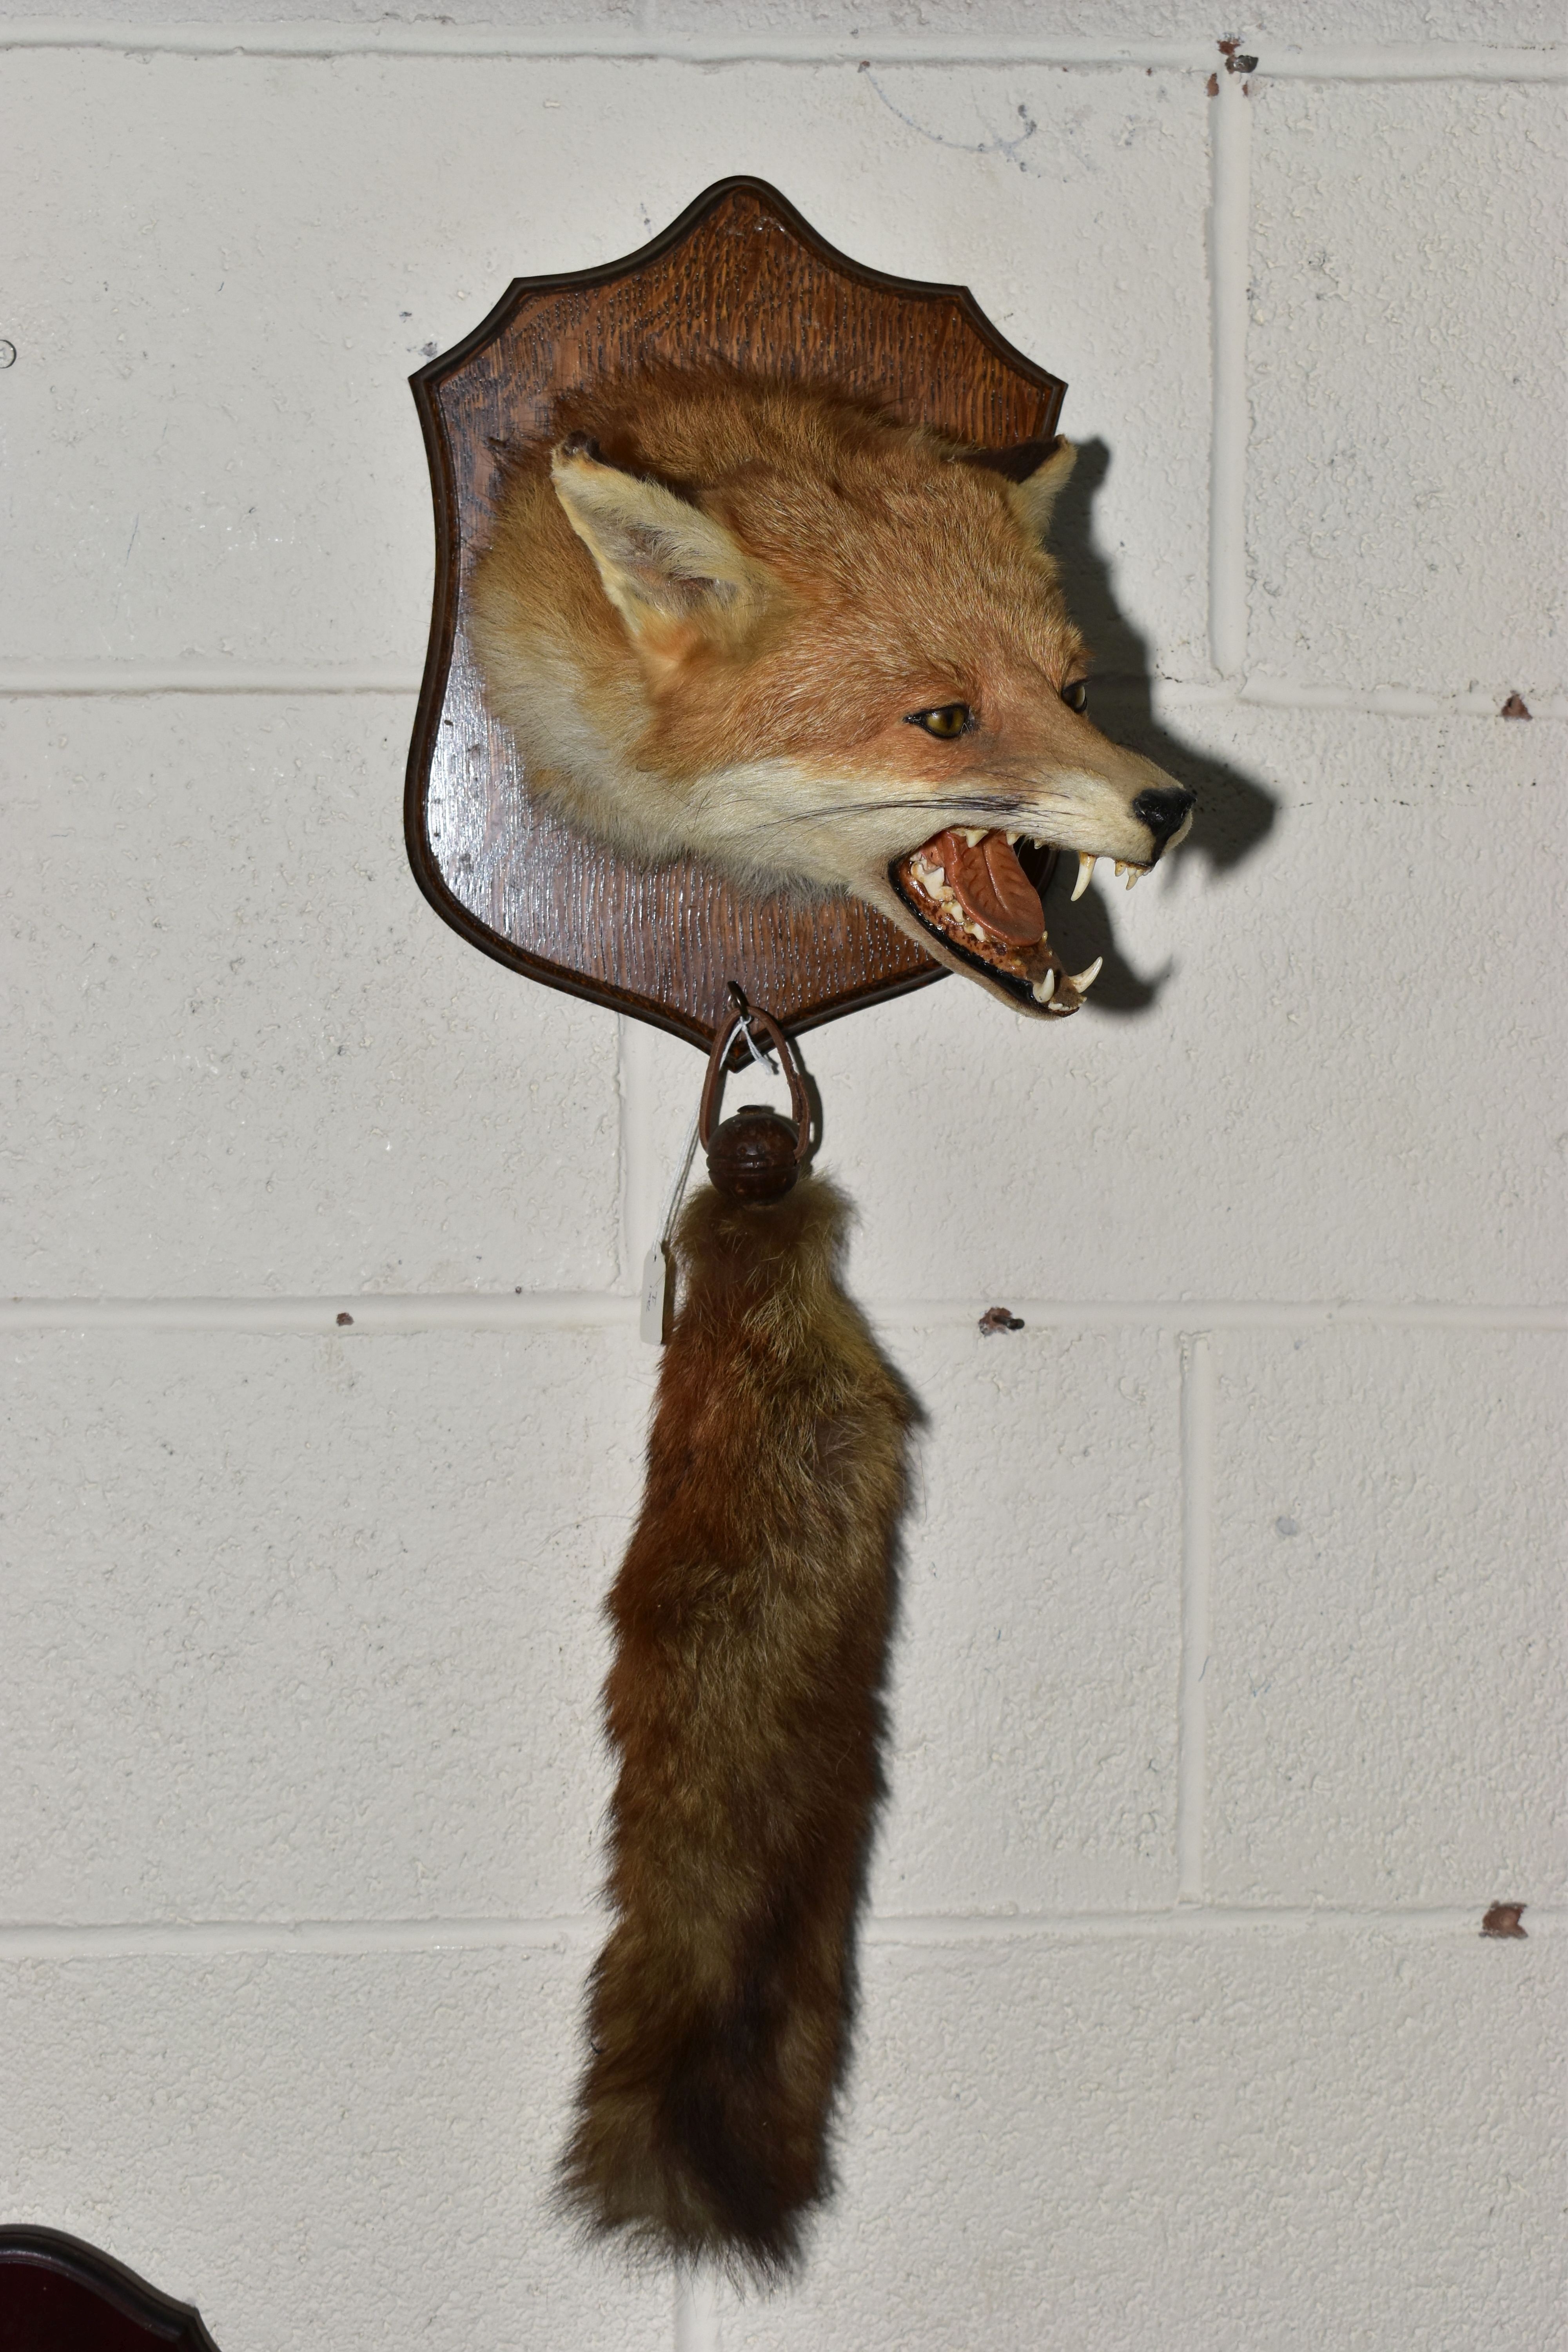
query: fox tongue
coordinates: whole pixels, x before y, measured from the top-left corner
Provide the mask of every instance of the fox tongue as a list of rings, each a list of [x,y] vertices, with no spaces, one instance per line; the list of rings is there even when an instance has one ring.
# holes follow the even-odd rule
[[[1009,944],[1022,946],[1035,943],[1044,936],[1045,921],[1041,899],[1023,871],[1003,833],[987,831],[981,842],[971,847],[961,835],[950,829],[937,835],[931,845],[962,906],[974,919]]]

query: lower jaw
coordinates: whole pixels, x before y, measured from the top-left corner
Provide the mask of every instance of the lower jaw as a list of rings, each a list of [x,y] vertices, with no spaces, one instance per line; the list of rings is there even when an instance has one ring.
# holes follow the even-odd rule
[[[1079,1010],[1088,989],[1079,990],[1051,948],[1047,936],[1026,945],[1014,945],[994,937],[977,940],[963,909],[954,901],[935,902],[922,890],[912,871],[918,850],[889,863],[888,879],[898,898],[926,940],[940,945],[944,960],[988,983],[1021,1009],[1042,1017],[1061,1017]],[[1060,854],[1052,846],[1034,849],[1021,841],[1014,850],[1030,882],[1042,896]]]

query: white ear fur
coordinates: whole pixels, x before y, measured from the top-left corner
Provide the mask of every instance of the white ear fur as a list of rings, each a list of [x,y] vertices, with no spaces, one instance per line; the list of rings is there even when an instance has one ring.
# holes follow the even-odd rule
[[[675,620],[741,620],[765,594],[766,579],[724,528],[664,486],[605,463],[576,441],[558,446],[552,461],[552,484],[568,520],[594,559],[606,593],[635,635]]]
[[[1062,438],[1042,464],[1022,481],[1009,485],[1008,496],[1015,511],[1026,531],[1035,539],[1043,541],[1048,532],[1053,509],[1073,469],[1078,454],[1075,446]]]

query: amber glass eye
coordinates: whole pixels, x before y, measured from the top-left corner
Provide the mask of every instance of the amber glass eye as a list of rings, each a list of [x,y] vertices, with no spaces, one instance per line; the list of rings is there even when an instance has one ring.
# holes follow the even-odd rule
[[[1068,707],[1076,712],[1082,713],[1086,709],[1089,697],[1089,687],[1087,679],[1079,679],[1065,686],[1061,690],[1061,698]]]
[[[929,734],[942,740],[951,740],[966,732],[973,722],[973,711],[967,704],[957,702],[909,714],[905,723],[920,726]]]

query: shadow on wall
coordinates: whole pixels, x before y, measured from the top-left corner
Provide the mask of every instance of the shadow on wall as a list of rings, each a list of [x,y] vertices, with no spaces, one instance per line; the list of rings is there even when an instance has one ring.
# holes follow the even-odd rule
[[[1260,786],[1228,763],[1183,744],[1154,716],[1148,644],[1116,604],[1109,565],[1093,542],[1091,508],[1111,466],[1111,454],[1103,440],[1080,443],[1077,465],[1054,510],[1050,542],[1059,563],[1069,611],[1089,644],[1093,662],[1090,714],[1109,736],[1143,753],[1199,796],[1193,831],[1179,856],[1203,855],[1216,870],[1229,869],[1254,853],[1274,823],[1277,803]],[[1047,899],[1047,927],[1068,969],[1078,970],[1102,955],[1105,966],[1093,990],[1095,1008],[1118,1014],[1138,1014],[1156,1003],[1169,971],[1146,978],[1136,972],[1117,944],[1107,895],[1096,881],[1075,905],[1069,898],[1077,860],[1063,860]]]

